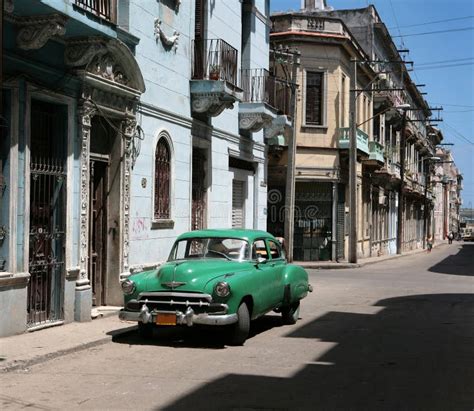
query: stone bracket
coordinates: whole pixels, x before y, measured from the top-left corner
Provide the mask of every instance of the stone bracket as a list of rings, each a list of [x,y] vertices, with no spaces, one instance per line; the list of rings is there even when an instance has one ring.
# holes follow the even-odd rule
[[[269,139],[285,132],[285,128],[287,128],[291,127],[291,123],[286,115],[280,115],[273,119],[273,120],[269,126],[265,128],[264,133],[264,137],[265,139]]]
[[[17,35],[16,41],[19,48],[26,50],[30,50],[39,49],[45,45],[49,39],[55,36],[63,36],[66,30],[65,25],[67,21],[67,17],[59,14],[52,14],[41,16],[16,18],[15,23],[21,27]]]
[[[253,132],[257,132],[270,125],[274,117],[268,114],[264,113],[245,113],[239,112],[239,129],[248,131]]]
[[[215,117],[222,113],[224,109],[233,108],[235,100],[227,98],[224,94],[220,93],[214,93],[192,93],[192,111],[198,113],[203,113],[207,114],[212,117]]]

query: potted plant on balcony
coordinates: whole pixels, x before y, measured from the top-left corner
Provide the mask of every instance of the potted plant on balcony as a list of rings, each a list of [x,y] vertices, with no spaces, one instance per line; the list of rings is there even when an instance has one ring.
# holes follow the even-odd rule
[[[219,80],[220,76],[220,65],[216,64],[211,64],[209,70],[209,76],[210,80]]]

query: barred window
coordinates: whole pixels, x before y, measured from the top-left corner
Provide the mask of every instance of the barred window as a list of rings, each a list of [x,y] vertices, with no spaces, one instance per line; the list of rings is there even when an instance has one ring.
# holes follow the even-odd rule
[[[307,72],[306,79],[306,86],[305,123],[308,125],[323,125],[323,85],[324,73],[320,72]]]
[[[155,182],[154,205],[154,216],[155,220],[164,219],[170,219],[170,188],[171,166],[171,158],[169,145],[165,138],[160,138],[157,145],[155,155]]]

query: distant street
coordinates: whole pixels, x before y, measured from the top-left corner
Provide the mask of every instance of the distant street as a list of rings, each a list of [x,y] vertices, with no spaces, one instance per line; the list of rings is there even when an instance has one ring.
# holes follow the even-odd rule
[[[367,266],[359,269],[310,271],[310,281],[315,290],[302,303],[301,318],[295,326],[281,326],[279,314],[268,315],[254,323],[251,337],[243,347],[226,347],[217,333],[193,329],[172,329],[155,337],[151,342],[140,339],[135,332],[116,338],[112,343],[61,357],[25,370],[0,374],[0,409],[121,409],[172,410],[176,409],[283,410],[289,409],[326,410],[472,410],[474,406],[474,243],[456,243],[433,249],[431,254],[424,253]]]

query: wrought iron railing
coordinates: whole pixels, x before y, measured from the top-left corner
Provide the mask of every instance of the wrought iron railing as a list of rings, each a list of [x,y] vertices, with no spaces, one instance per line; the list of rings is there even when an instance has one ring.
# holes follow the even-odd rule
[[[86,11],[91,13],[100,18],[108,21],[114,23],[116,22],[116,18],[117,0],[74,0],[75,5],[80,8]]]
[[[297,87],[293,84],[292,84],[285,80],[276,77],[272,77],[273,81],[271,82],[270,93],[270,97],[269,104],[277,109],[279,113],[290,116],[291,118],[292,114],[291,97],[292,92],[291,87]]]
[[[291,110],[290,106],[291,98],[291,85],[284,80],[271,75],[269,71],[265,69],[243,69],[241,77],[242,81],[242,88],[244,91],[243,102],[252,103],[267,103],[278,111],[279,114],[291,115]]]
[[[193,44],[192,79],[196,80],[219,80],[224,81],[236,87],[240,87],[240,83],[238,67],[238,50],[234,48],[222,39],[194,39]]]

